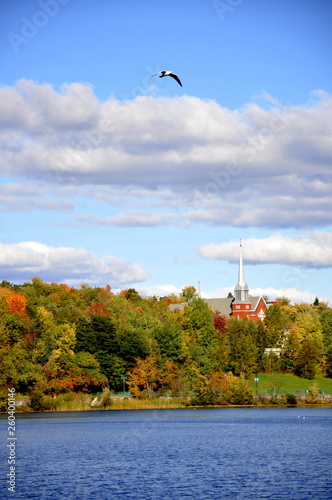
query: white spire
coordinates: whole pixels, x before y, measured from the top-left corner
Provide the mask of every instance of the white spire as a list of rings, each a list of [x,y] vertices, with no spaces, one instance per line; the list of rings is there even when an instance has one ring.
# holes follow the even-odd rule
[[[242,253],[242,242],[240,238],[239,262],[238,279],[238,281],[235,287],[235,302],[248,302],[249,300],[249,289],[247,284],[245,281],[244,273],[244,269]]]
[[[242,254],[242,243],[240,238],[240,242],[239,259],[239,264],[238,279],[238,283],[242,286],[246,284],[245,282],[244,273],[243,261]]]

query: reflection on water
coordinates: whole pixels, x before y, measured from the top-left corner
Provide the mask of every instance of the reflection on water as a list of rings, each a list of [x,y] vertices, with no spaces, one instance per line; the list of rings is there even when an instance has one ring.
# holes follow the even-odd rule
[[[180,499],[268,499],[323,500],[332,498],[331,463],[332,409],[326,408],[242,409],[225,408],[221,409],[69,412],[30,414],[17,416],[17,483],[15,496],[7,492],[6,478],[2,477],[0,497],[20,499],[111,499],[116,498],[141,500]]]

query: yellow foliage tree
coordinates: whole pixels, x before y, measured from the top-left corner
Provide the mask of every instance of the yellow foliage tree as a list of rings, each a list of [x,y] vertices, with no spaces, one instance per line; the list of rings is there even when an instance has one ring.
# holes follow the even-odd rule
[[[134,397],[142,397],[146,396],[149,398],[154,398],[154,389],[156,389],[161,380],[162,376],[161,372],[157,364],[156,356],[149,356],[144,359],[136,359],[136,366],[129,371],[129,376],[127,384],[131,393]]]
[[[173,396],[179,396],[181,389],[181,380],[182,376],[181,371],[179,367],[175,362],[171,360],[167,360],[165,363],[164,368],[165,373],[164,378],[164,383],[169,387],[171,391]]]

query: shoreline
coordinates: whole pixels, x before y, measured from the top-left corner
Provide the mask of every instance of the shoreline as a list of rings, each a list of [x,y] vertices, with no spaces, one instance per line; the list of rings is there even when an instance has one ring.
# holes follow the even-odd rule
[[[332,401],[326,402],[320,401],[316,403],[302,402],[295,404],[290,404],[272,403],[268,404],[260,403],[245,405],[226,404],[214,405],[198,405],[172,404],[168,405],[158,404],[152,404],[148,400],[143,400],[140,405],[136,400],[134,405],[126,405],[126,408],[122,405],[112,405],[112,404],[105,408],[101,407],[92,407],[87,405],[84,407],[74,406],[76,407],[65,407],[37,410],[30,409],[29,407],[21,405],[17,406],[16,411],[16,416],[30,414],[74,412],[85,412],[108,411],[133,411],[156,410],[178,410],[215,409],[244,408],[257,408],[261,409],[282,408],[332,408]],[[0,411],[0,415],[7,415],[7,411]]]

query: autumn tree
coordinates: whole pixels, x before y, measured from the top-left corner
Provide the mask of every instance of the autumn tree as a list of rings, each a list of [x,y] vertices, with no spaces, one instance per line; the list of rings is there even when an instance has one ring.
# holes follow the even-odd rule
[[[110,314],[104,305],[97,302],[96,302],[90,306],[88,310],[88,315],[91,316],[101,316],[108,317],[111,315]]]
[[[181,394],[183,378],[183,370],[178,364],[173,361],[169,359],[170,360],[166,360],[163,369],[163,383],[171,392],[173,396],[180,396]]]
[[[127,382],[131,393],[135,397],[144,397],[153,398],[155,394],[154,392],[162,380],[162,373],[157,364],[157,360],[155,356],[150,356],[145,359],[136,359],[136,366],[130,370]]]
[[[253,392],[244,379],[235,376],[230,372],[228,373],[211,373],[205,385],[197,389],[194,396],[191,400],[191,404],[196,405],[219,405],[226,402],[231,404],[240,405],[245,405],[252,404],[253,398]]]
[[[267,309],[264,321],[266,328],[266,337],[265,348],[271,348],[280,347],[286,334],[291,327],[293,323],[291,316],[291,310],[288,304],[288,300],[286,304],[284,299],[272,305]]]
[[[22,317],[26,317],[27,315],[26,308],[27,300],[23,294],[19,293],[11,293],[6,299],[7,304],[10,310],[11,314],[15,314],[16,313],[22,316]]]
[[[182,291],[181,295],[188,301],[189,301],[195,297],[197,297],[197,292],[195,287],[193,286],[187,286],[183,288]]]
[[[234,377],[231,373],[226,376],[226,382],[225,387],[223,391],[223,396],[224,400],[231,404],[240,405],[248,405],[252,404],[253,400],[253,393],[252,389],[248,386],[247,382],[241,378]]]
[[[43,369],[47,379],[47,392],[51,393],[54,392],[60,393],[70,391],[93,391],[91,392],[99,391],[108,384],[106,376],[101,373],[99,363],[94,356],[89,353],[83,352],[75,353],[63,352],[51,357]]]
[[[216,330],[222,335],[224,335],[228,333],[228,326],[227,317],[224,315],[219,314],[215,314],[213,317],[213,323]]]

